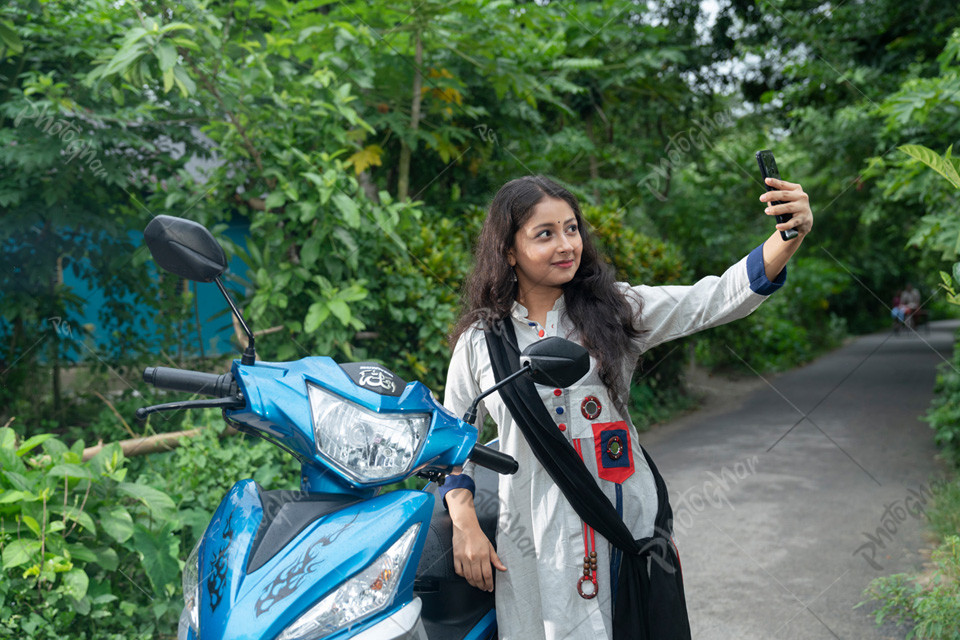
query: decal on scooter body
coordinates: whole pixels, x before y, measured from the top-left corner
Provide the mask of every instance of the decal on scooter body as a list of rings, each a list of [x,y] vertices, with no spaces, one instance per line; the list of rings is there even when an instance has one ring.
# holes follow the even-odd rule
[[[268,612],[274,605],[297,592],[309,575],[327,560],[323,554],[324,548],[332,544],[354,526],[359,516],[359,512],[355,512],[353,518],[346,522],[334,520],[322,527],[324,535],[313,541],[306,549],[295,554],[294,558],[279,569],[274,579],[262,589],[256,602],[255,611],[257,618]]]
[[[200,588],[200,639],[205,640],[250,640],[276,637],[300,615],[377,559],[413,525],[422,524],[402,574],[393,602],[376,615],[352,625],[349,633],[354,634],[390,615],[411,600],[417,563],[427,536],[434,500],[432,495],[418,491],[398,490],[362,502],[352,503],[311,523],[253,573],[246,573],[250,549],[264,513],[257,485],[253,480],[242,480],[235,485],[221,503],[203,537],[199,560],[201,585],[216,584],[217,588]]]

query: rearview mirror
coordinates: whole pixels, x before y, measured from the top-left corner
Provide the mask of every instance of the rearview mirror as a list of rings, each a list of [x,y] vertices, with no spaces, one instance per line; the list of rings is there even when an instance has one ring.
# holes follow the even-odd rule
[[[568,387],[580,380],[589,370],[590,366],[589,354],[585,348],[573,342],[557,337],[550,337],[532,344],[521,353],[519,369],[476,397],[464,415],[463,421],[472,424],[476,422],[479,402],[488,395],[521,376],[528,375],[535,383],[563,388]]]
[[[150,222],[144,231],[144,240],[156,263],[164,270],[189,280],[201,282],[211,282],[226,270],[227,264],[225,254],[221,246],[207,229],[198,223],[186,219],[163,215],[158,215]]]
[[[590,365],[589,352],[579,344],[557,337],[549,337],[532,344],[523,351],[520,358],[521,366],[530,363],[530,376],[533,381],[539,384],[565,388],[577,382],[589,371]]]

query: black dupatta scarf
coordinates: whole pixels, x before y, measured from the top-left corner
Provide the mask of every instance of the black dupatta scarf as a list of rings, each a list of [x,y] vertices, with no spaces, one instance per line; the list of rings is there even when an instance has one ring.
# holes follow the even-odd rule
[[[656,484],[658,507],[653,536],[647,538],[635,539],[575,450],[557,428],[531,380],[527,377],[521,377],[498,391],[534,454],[582,520],[623,553],[623,562],[617,580],[617,597],[613,605],[614,640],[690,640],[691,636],[678,557],[670,537],[672,533],[672,512],[665,483],[647,452],[643,453]],[[519,369],[519,349],[512,321],[509,317],[484,330],[495,378],[498,382]]]

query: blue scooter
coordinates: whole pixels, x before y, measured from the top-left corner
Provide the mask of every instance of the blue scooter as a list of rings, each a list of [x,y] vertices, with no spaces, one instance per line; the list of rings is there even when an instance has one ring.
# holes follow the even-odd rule
[[[445,409],[422,383],[404,381],[383,366],[371,362],[338,364],[328,357],[309,357],[290,362],[256,362],[253,336],[219,278],[227,266],[224,251],[205,227],[181,218],[158,216],[144,229],[145,242],[159,267],[189,280],[216,283],[248,337],[248,347],[227,373],[221,375],[161,367],[146,368],[143,379],[158,388],[214,396],[210,399],[166,403],[137,410],[139,420],[157,411],[210,407],[222,408],[225,421],[240,431],[266,439],[296,457],[301,462],[300,491],[266,490],[250,479],[238,481],[218,506],[208,527],[186,561],[182,583],[185,602],[178,631],[178,640],[312,640],[324,638],[448,640],[481,640],[497,636],[492,594],[473,588],[453,572],[450,519],[435,498],[436,485],[470,459],[478,465],[476,503],[482,528],[494,540],[498,514],[497,473],[516,473],[517,461],[491,447],[477,444],[476,407],[481,399],[520,375],[529,375],[537,383],[567,387],[583,376],[590,364],[584,348],[556,337],[540,341],[523,353],[521,370],[480,394],[462,420]],[[432,481],[426,491],[400,490],[379,494],[381,488],[416,474]]]

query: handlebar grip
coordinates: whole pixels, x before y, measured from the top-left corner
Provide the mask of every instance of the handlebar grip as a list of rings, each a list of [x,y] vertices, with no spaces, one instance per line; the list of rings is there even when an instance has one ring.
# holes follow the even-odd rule
[[[143,376],[144,381],[156,387],[169,390],[187,392],[219,397],[228,397],[236,394],[236,386],[231,373],[220,375],[216,374],[162,367],[148,367],[144,369]]]
[[[500,474],[511,475],[516,473],[519,466],[517,461],[513,457],[490,448],[481,444],[476,444],[471,454],[470,459],[476,464]]]

